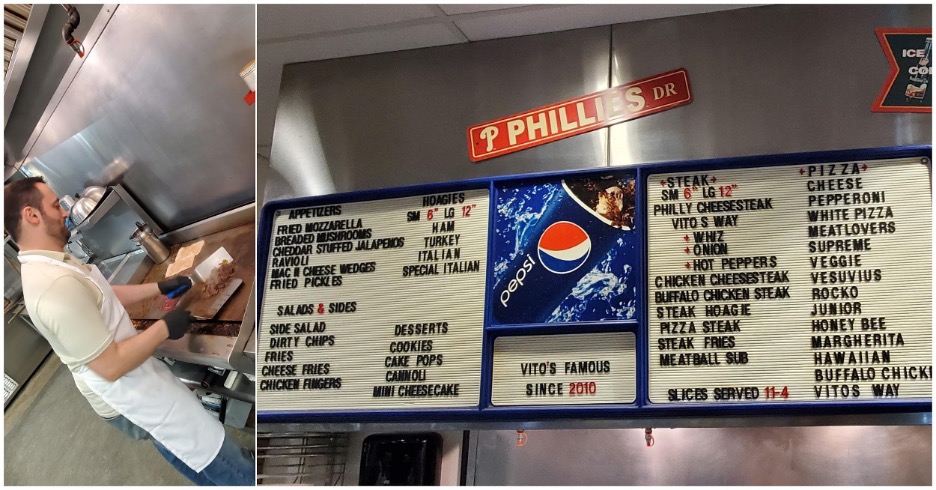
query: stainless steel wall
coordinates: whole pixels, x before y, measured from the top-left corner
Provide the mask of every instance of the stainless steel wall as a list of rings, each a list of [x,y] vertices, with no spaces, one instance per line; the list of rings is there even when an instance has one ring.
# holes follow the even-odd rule
[[[477,485],[759,485],[932,485],[932,427],[907,427],[804,427],[689,429],[654,429],[654,447],[646,447],[642,429],[527,431],[528,439],[523,447],[516,447],[516,431],[479,431],[478,436],[477,459],[466,480]]]
[[[688,70],[694,100],[690,105],[611,127],[611,165],[762,154],[920,144],[932,143],[932,114],[873,113],[869,108],[888,76],[888,64],[874,32],[875,27],[931,27],[932,5],[781,5],[617,25],[613,26],[611,58],[615,85],[681,66]]]
[[[931,114],[872,113],[869,107],[888,75],[888,65],[874,33],[874,27],[931,27],[931,5],[783,5],[753,8],[458,45],[287,65],[283,71],[265,198],[273,199],[506,174],[685,159],[932,143]],[[468,161],[465,131],[470,125],[621,84],[678,67],[687,67],[695,99],[690,105],[477,164]]]
[[[526,172],[607,166],[607,129],[510,155],[481,165],[471,164],[467,158],[466,130],[470,125],[608,87],[608,27],[515,38],[284,66],[270,161],[273,172],[266,188],[266,199],[271,199]]]
[[[166,232],[254,201],[255,147],[255,111],[242,100],[248,90],[238,73],[255,56],[254,5],[133,5],[119,6],[32,148],[25,169],[46,175],[58,193],[73,193],[82,189],[88,177],[98,175],[105,165],[119,158],[131,165],[123,184]]]

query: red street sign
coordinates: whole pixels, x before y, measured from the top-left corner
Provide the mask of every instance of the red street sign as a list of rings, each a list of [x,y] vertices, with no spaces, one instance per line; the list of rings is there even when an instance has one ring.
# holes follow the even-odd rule
[[[545,106],[529,111],[473,126],[468,129],[469,157],[474,163],[555,141],[688,104],[692,99],[687,71],[683,68],[672,71],[562,102]]]
[[[890,73],[871,108],[875,112],[906,112],[931,113],[932,89],[931,85],[932,71],[931,53],[932,49],[932,28],[877,28],[875,31],[890,68]]]

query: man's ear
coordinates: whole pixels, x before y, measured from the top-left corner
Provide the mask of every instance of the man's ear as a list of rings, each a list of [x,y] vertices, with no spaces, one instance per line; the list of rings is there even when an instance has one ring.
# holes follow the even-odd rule
[[[21,212],[21,218],[23,222],[28,223],[32,225],[39,225],[40,221],[39,211],[31,206],[25,206]]]

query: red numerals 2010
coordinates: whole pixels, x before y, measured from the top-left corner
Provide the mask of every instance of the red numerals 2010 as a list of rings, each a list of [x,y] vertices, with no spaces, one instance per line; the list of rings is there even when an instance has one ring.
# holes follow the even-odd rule
[[[596,394],[596,383],[592,381],[593,382],[571,382],[569,385],[569,396],[579,396],[592,395]]]

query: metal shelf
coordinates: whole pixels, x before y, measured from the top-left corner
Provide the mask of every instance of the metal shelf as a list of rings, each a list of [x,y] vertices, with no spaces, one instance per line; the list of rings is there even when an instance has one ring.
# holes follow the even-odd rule
[[[79,233],[83,230],[91,227],[98,223],[114,206],[121,198],[112,188],[109,188],[102,200],[89,216],[74,228],[74,233]]]

